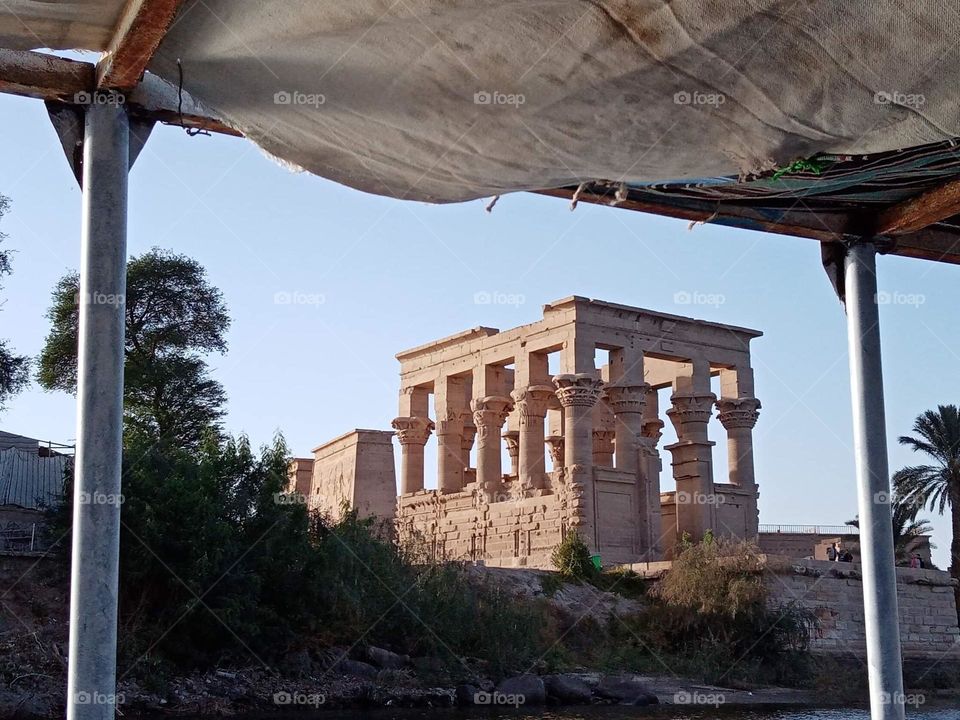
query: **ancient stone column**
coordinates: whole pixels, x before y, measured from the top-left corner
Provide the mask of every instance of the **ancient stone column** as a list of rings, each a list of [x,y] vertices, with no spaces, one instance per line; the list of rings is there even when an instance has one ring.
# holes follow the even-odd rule
[[[649,388],[648,383],[640,384],[617,384],[609,385],[604,389],[607,402],[614,414],[615,422],[615,448],[617,469],[633,472],[638,470],[637,442],[642,432],[644,410],[646,403],[646,395]]]
[[[557,389],[556,394],[564,411],[564,475],[570,492],[568,509],[571,527],[577,530],[588,547],[595,551],[598,547],[597,526],[594,492],[593,465],[593,407],[600,398],[602,382],[589,373],[561,374],[553,378]]]
[[[752,538],[758,534],[757,490],[754,467],[752,439],[752,432],[757,422],[761,405],[759,400],[753,397],[741,398],[721,398],[717,403],[719,420],[727,432],[728,463],[730,483],[752,493],[752,506],[745,511],[746,520],[745,537]]]
[[[756,484],[754,469],[752,438],[752,432],[757,422],[761,405],[758,399],[751,397],[742,398],[722,398],[717,401],[718,418],[728,434],[728,455],[729,477],[731,484],[743,487],[749,487]]]
[[[519,439],[520,435],[519,431],[513,430],[502,433],[502,437],[506,445],[511,464],[511,469],[509,474],[514,477],[518,476],[519,470],[519,452],[520,444]]]
[[[657,445],[662,436],[663,421],[657,417],[656,392],[652,390],[648,395],[648,402],[642,422],[641,436],[637,439],[639,448],[638,459],[641,481],[639,489],[639,505],[645,522],[641,523],[641,536],[644,546],[640,549],[649,560],[662,559],[664,549],[661,502],[660,474],[662,469],[662,464]]]
[[[512,410],[513,404],[510,398],[501,396],[488,396],[472,400],[471,406],[477,431],[477,480],[488,500],[492,500],[502,487],[501,448],[501,431],[508,414]]]
[[[564,439],[562,435],[552,435],[546,438],[545,442],[549,451],[554,470],[561,470],[564,466]]]
[[[604,429],[594,429],[592,433],[593,439],[593,465],[600,467],[614,467],[614,445],[615,431]]]
[[[707,531],[715,528],[716,520],[712,465],[712,447],[714,443],[708,440],[707,427],[717,397],[712,393],[675,393],[671,397],[672,407],[666,411],[677,432],[678,442],[666,447],[673,455],[673,470],[676,483],[677,541],[682,540],[685,533],[692,542],[699,542]]]
[[[462,441],[463,421],[459,413],[449,413],[446,418],[438,420],[436,426],[438,461],[438,489],[444,494],[461,491],[463,484],[463,462]]]
[[[407,494],[424,490],[424,447],[434,426],[432,421],[424,417],[396,417],[390,425],[396,430],[402,453],[400,494]]]
[[[462,462],[462,467],[466,470],[471,467],[471,463],[470,456],[477,432],[477,428],[473,422],[472,412],[466,412],[461,415],[463,423],[463,430],[461,438]]]
[[[555,396],[554,388],[544,385],[532,385],[514,390],[511,395],[519,415],[519,476],[520,486],[526,491],[546,488],[545,462],[545,436],[544,423],[550,399]]]

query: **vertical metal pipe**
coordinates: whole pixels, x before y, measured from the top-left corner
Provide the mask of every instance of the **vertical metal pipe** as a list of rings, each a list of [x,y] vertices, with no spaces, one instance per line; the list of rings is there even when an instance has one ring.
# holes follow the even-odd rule
[[[845,257],[845,298],[848,321],[848,341],[859,510],[864,603],[871,713],[872,720],[904,720],[904,701],[894,546],[890,505],[890,491],[886,436],[876,271],[876,246],[865,240],[850,247]]]
[[[74,500],[67,710],[67,720],[112,720],[115,710],[119,539],[120,524],[124,346],[124,297],[125,293],[128,154],[128,119],[122,105],[106,102],[108,96],[102,95],[85,110],[80,288],[77,441]]]

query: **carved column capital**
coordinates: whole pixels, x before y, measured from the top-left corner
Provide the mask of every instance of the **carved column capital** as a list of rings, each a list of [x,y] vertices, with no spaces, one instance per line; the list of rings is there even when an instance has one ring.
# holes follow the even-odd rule
[[[513,406],[511,398],[500,396],[487,396],[481,398],[477,398],[471,401],[471,409],[473,413],[474,422],[477,428],[478,446],[483,447],[490,438],[498,438],[504,423]]]
[[[712,415],[712,410],[716,402],[716,396],[712,393],[688,394],[680,394],[674,393],[671,397],[672,407],[666,411],[671,420],[675,423],[701,422],[705,423],[709,421]]]
[[[614,446],[615,430],[593,430],[593,451],[595,455],[600,454],[612,454],[614,450]]]
[[[397,417],[391,423],[392,428],[396,430],[398,439],[401,445],[425,445],[431,432],[435,428],[435,424],[430,419],[422,417]]]
[[[514,476],[519,474],[520,435],[520,431],[512,430],[503,433],[501,436],[506,445],[511,464],[510,475]]]
[[[564,467],[564,438],[560,435],[551,435],[544,440],[546,444],[555,470]]]
[[[643,413],[647,401],[646,396],[650,388],[648,383],[640,384],[615,384],[607,385],[604,390],[604,396],[609,407],[615,414],[628,413]]]
[[[722,398],[716,402],[718,410],[718,418],[726,430],[737,429],[752,429],[758,420],[761,403],[757,398],[750,397],[742,398]]]
[[[664,421],[657,418],[647,418],[643,420],[642,429],[642,437],[645,438],[652,439],[654,446],[658,443],[662,436],[662,429],[665,425]]]
[[[555,394],[563,407],[593,407],[600,398],[603,382],[588,373],[578,373],[576,374],[565,374],[554,376],[553,381],[557,389]]]
[[[543,419],[546,415],[550,400],[555,397],[555,391],[553,387],[544,385],[533,385],[523,388],[519,388],[512,391],[511,396],[519,415],[521,428],[532,419]]]

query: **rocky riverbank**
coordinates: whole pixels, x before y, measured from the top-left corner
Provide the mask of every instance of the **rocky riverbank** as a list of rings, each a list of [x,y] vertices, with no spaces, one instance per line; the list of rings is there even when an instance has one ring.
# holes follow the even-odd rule
[[[641,706],[663,704],[709,706],[758,704],[801,705],[824,701],[807,692],[777,688],[747,690],[708,686],[690,680],[629,675],[607,675],[587,671],[545,675],[527,674],[505,678],[497,683],[478,675],[469,684],[435,684],[430,681],[443,671],[433,659],[401,656],[372,646],[364,651],[365,660],[347,659],[333,651],[318,659],[304,653],[290,658],[284,673],[277,669],[256,668],[224,669],[167,680],[161,689],[152,689],[135,680],[120,681],[116,698],[118,708],[127,718],[163,715],[202,716],[229,716],[367,708],[443,708],[481,706],[527,707],[569,705],[624,705]],[[36,674],[23,678],[0,692],[0,717],[44,720],[63,716],[63,682],[48,675]],[[93,703],[102,698],[88,698]]]
[[[510,674],[488,660],[453,653],[447,645],[437,647],[438,656],[409,656],[396,652],[401,646],[380,647],[370,635],[350,646],[327,646],[312,638],[267,665],[252,653],[237,654],[245,665],[224,664],[202,672],[187,673],[147,653],[121,662],[116,698],[82,695],[81,702],[116,701],[118,709],[126,718],[165,715],[190,716],[256,716],[362,708],[446,708],[457,707],[593,705],[676,705],[712,707],[746,705],[843,705],[859,699],[859,689],[835,668],[826,673],[829,684],[814,691],[764,687],[754,678],[723,678],[734,687],[719,687],[677,675],[651,676],[665,663],[660,655],[645,674],[601,673],[589,667],[593,661],[578,658],[608,657],[598,666],[641,669],[617,656],[635,635],[617,638],[606,628],[617,628],[642,608],[641,596],[604,591],[593,585],[560,581],[554,574],[532,571],[510,571],[473,567],[466,570],[478,582],[496,582],[511,602],[544,604],[544,616],[557,623],[550,637],[570,638],[579,629],[579,642],[606,652],[571,654],[546,657],[557,644],[544,644],[547,652],[513,670],[529,666],[523,674]],[[41,558],[0,558],[0,580],[8,589],[0,616],[0,717],[45,720],[63,717],[66,691],[68,592],[63,578]],[[855,662],[848,679],[862,679],[862,666]],[[917,676],[930,679],[927,670]]]

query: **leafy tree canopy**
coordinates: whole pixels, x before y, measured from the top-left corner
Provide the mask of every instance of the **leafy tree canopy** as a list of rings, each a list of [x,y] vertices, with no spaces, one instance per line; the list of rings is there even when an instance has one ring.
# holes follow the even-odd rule
[[[218,430],[225,398],[221,385],[210,378],[204,355],[227,350],[225,335],[230,323],[221,291],[207,282],[205,270],[196,260],[155,247],[146,254],[131,259],[128,265],[125,305],[126,331],[125,394],[126,430],[194,448],[208,429]],[[79,275],[72,271],[60,279],[52,294],[52,305],[46,314],[52,325],[39,359],[38,381],[46,389],[76,392],[80,286]]]
[[[931,463],[903,468],[894,474],[894,486],[898,495],[914,507],[928,506],[930,510],[943,514],[949,507],[952,529],[950,574],[953,578],[960,579],[960,413],[956,405],[939,405],[936,411],[928,410],[917,417],[913,426],[913,434],[899,437],[900,443],[928,457]],[[960,586],[955,593],[960,602]]]
[[[30,360],[27,356],[17,355],[10,347],[8,341],[0,339],[0,411],[4,408],[7,401],[23,389],[29,381],[29,374]],[[0,279],[11,272],[10,252],[0,249]],[[0,219],[9,208],[9,200],[0,194]],[[0,232],[0,243],[7,237]]]

